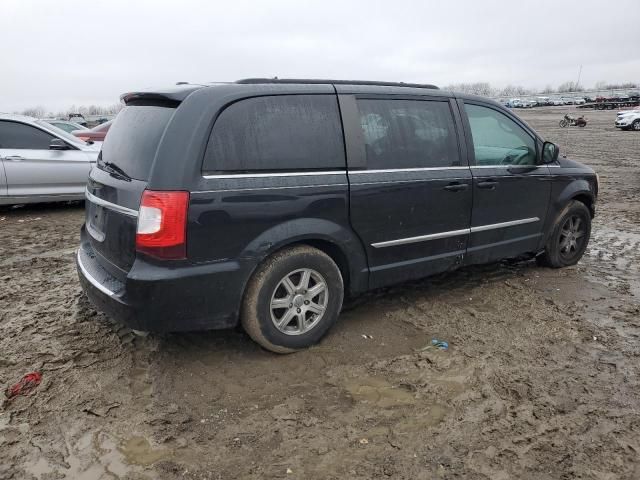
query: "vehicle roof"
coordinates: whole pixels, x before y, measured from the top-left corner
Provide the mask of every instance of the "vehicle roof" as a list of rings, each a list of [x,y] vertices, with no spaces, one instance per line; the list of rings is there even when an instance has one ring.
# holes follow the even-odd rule
[[[176,105],[184,100],[195,91],[203,89],[211,89],[213,94],[217,90],[245,92],[254,94],[258,92],[281,93],[289,92],[294,93],[326,93],[336,90],[340,93],[372,93],[395,94],[413,94],[443,96],[453,96],[450,92],[439,90],[436,86],[429,84],[351,80],[313,79],[272,79],[250,78],[235,82],[200,84],[181,82],[173,86],[157,89],[148,89],[129,92],[121,95],[121,99],[127,104],[132,104],[150,102],[167,102]]]
[[[487,103],[503,108],[500,103],[490,98],[441,90],[432,85],[415,84],[391,82],[376,82],[341,80],[325,80],[313,79],[309,80],[293,79],[247,79],[236,82],[201,84],[195,84],[183,82],[166,88],[135,91],[123,94],[121,98],[127,105],[162,104],[175,107],[197,91],[194,97],[198,102],[224,98],[231,100],[248,96],[258,96],[266,94],[369,94],[422,96],[456,98]]]

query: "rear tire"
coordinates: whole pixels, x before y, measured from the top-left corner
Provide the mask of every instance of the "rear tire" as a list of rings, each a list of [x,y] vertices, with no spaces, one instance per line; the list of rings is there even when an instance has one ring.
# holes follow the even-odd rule
[[[272,255],[259,267],[250,280],[246,290],[241,311],[241,324],[248,335],[264,348],[276,353],[290,353],[310,347],[318,342],[336,321],[342,307],[344,292],[344,285],[340,270],[334,261],[322,251],[306,245],[300,245],[285,249]]]
[[[582,257],[587,247],[590,238],[591,228],[591,217],[590,212],[586,205],[580,201],[572,200],[558,216],[554,223],[552,232],[543,253],[536,258],[539,265],[555,268],[560,268],[576,264]]]

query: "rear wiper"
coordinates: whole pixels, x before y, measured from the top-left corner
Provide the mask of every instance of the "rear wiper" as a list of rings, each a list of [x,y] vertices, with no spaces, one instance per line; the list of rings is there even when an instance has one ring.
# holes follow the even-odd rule
[[[103,162],[98,165],[103,166],[109,173],[118,176],[127,181],[131,181],[132,179],[125,171],[115,164],[111,162]]]

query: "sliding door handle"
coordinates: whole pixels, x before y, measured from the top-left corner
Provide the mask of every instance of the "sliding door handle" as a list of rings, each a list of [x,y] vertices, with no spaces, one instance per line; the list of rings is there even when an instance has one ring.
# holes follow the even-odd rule
[[[481,189],[487,189],[494,190],[499,184],[499,182],[494,180],[489,180],[485,181],[481,181],[477,183],[477,187]]]
[[[444,187],[444,190],[449,191],[455,192],[465,190],[468,188],[468,184],[454,183]]]

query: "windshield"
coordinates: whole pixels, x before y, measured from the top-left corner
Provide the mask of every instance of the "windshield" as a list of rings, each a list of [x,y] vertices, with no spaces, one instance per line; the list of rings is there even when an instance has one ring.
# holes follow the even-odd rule
[[[47,129],[53,133],[57,136],[63,139],[68,142],[78,145],[86,146],[86,142],[85,142],[65,131],[53,125],[48,122],[41,120],[35,120],[35,123]]]

